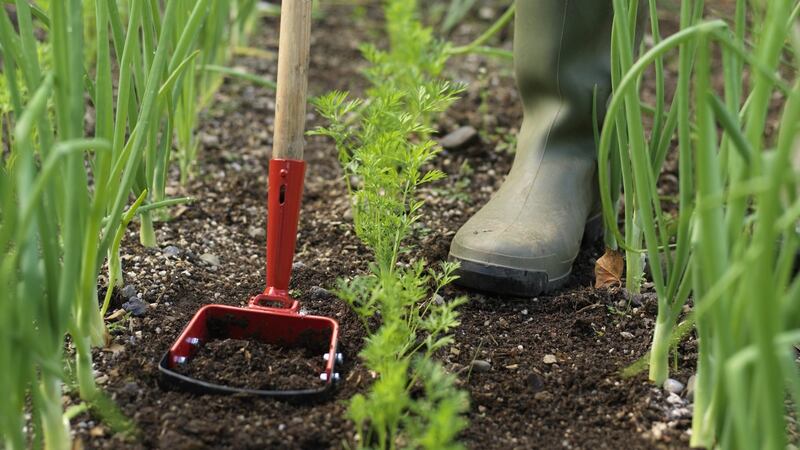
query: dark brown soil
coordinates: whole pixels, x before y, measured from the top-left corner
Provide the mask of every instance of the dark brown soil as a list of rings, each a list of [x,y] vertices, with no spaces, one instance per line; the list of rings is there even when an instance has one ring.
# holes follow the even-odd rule
[[[299,347],[286,347],[249,340],[224,339],[211,341],[202,346],[188,363],[178,368],[178,372],[198,380],[209,382],[231,387],[279,391],[316,389],[320,385],[319,374],[325,370],[322,354],[314,349]]]
[[[366,333],[355,314],[331,292],[337,280],[365,272],[370,255],[354,234],[335,148],[322,137],[307,137],[308,170],[291,289],[305,312],[336,318],[340,325],[340,348],[345,355],[340,384],[330,400],[315,405],[294,405],[270,399],[196,395],[159,389],[157,361],[197,310],[208,302],[244,306],[250,296],[263,290],[267,171],[274,110],[273,93],[236,81],[227,81],[200,122],[201,160],[195,180],[186,187],[171,186],[171,195],[190,194],[198,199],[194,204],[171,211],[173,220],[158,224],[159,249],[141,248],[134,228],[125,236],[123,256],[125,280],[150,307],[143,316],[119,318],[112,328],[112,342],[94,355],[99,383],[139,431],[133,439],[115,433],[91,414],[81,414],[72,424],[85,448],[122,449],[190,449],[339,448],[356,445],[353,425],[347,418],[347,399],[369,388],[374,376],[357,359]],[[667,401],[668,393],[639,376],[624,379],[619,371],[643,357],[648,349],[657,308],[651,294],[629,300],[619,291],[592,288],[592,264],[602,253],[602,244],[593,243],[580,255],[569,283],[561,291],[536,298],[517,299],[488,296],[451,287],[443,293],[447,299],[466,294],[471,301],[460,310],[462,325],[455,332],[455,344],[437,355],[471,396],[470,425],[460,438],[469,449],[583,448],[687,448],[691,405],[685,394]],[[518,127],[522,114],[509,63],[473,56],[450,60],[449,75],[470,83],[466,95],[439,122],[442,135],[467,124],[479,130],[480,138],[464,149],[443,152],[435,165],[449,177],[421,192],[428,202],[411,243],[418,249],[412,256],[435,264],[446,258],[451,236],[501,185],[514,157],[505,148]],[[315,96],[333,89],[364,90],[358,45],[377,37],[380,15],[374,4],[365,8],[333,2],[324,4],[313,31],[310,89]],[[460,25],[450,37],[462,44],[481,33],[508,2],[480,0],[481,15]],[[680,347],[673,377],[686,384],[694,366],[696,342],[691,338]],[[250,45],[273,52],[277,46],[276,20],[265,20]],[[275,60],[241,56],[233,62],[263,76],[275,76]],[[204,370],[207,375],[217,366],[247,368],[213,354]],[[248,360],[240,345],[230,348],[221,348],[240,361]],[[510,49],[510,33],[504,33],[496,44]],[[321,123],[311,109],[308,127]],[[126,300],[116,293],[116,308]],[[241,375],[229,373],[231,383]]]

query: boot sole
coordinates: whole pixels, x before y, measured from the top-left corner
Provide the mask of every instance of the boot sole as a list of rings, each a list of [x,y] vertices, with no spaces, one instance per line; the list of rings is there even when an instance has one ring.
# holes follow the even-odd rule
[[[565,273],[551,279],[545,271],[528,270],[477,262],[458,258],[451,255],[449,260],[459,262],[460,266],[456,273],[459,277],[454,283],[473,290],[516,297],[532,297],[555,290],[565,285],[571,273],[571,268]],[[586,223],[583,239],[583,246],[596,242],[603,235],[603,224],[602,215],[596,215]]]

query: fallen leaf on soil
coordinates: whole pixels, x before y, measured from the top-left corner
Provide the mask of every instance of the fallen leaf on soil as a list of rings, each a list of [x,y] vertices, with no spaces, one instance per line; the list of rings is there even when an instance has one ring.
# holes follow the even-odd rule
[[[595,265],[595,288],[601,288],[621,286],[622,282],[622,277],[624,266],[624,260],[623,255],[619,252],[607,248],[605,253],[602,257],[598,259]]]

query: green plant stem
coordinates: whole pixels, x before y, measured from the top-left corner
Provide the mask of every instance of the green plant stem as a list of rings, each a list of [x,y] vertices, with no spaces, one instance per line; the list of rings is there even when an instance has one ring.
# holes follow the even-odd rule
[[[515,3],[512,3],[511,5],[498,20],[493,23],[488,29],[472,42],[466,45],[457,47],[452,47],[446,50],[447,55],[455,56],[477,52],[478,49],[489,50],[485,45],[490,39],[509,24],[513,18],[515,13]],[[501,50],[491,50],[492,53],[498,56],[509,57],[508,52]]]
[[[157,239],[155,234],[152,215],[148,212],[140,213],[140,243],[145,247],[153,248],[157,246]]]
[[[64,417],[61,407],[62,399],[61,386],[62,382],[59,378],[43,372],[39,388],[42,401],[40,402],[42,426],[42,430],[44,434],[45,450],[68,450],[72,447],[68,421]]]
[[[238,78],[266,88],[270,90],[275,90],[276,86],[275,82],[266,78],[246,72],[242,70],[216,65],[204,65],[202,70],[222,74],[226,76]]]

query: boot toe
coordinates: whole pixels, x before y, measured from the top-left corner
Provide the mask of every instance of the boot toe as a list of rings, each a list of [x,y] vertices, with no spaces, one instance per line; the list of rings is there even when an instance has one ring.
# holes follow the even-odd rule
[[[460,229],[451,243],[450,259],[461,263],[458,283],[474,289],[519,296],[534,296],[562,285],[566,280],[571,270],[571,265],[580,247],[580,231],[569,231],[569,227],[558,227],[555,220],[539,224],[526,224],[488,217],[479,213]],[[571,236],[577,234],[577,239]]]

